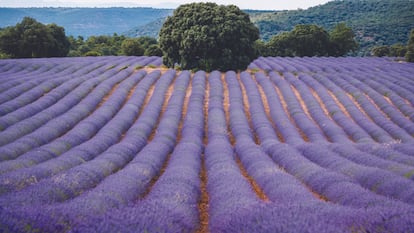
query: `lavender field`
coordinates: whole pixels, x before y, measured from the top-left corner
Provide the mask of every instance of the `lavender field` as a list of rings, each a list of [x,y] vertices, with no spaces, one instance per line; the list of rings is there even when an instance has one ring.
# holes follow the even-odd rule
[[[201,71],[194,73],[163,68],[161,57],[88,57],[80,58],[0,60],[0,232],[285,232],[394,232],[414,232],[414,64],[398,62],[383,58],[299,58],[259,57],[244,72],[208,73]]]

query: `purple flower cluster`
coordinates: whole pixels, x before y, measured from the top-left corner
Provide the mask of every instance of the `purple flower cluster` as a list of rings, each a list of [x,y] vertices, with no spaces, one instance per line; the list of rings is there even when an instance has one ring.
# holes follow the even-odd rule
[[[110,147],[98,156],[88,162],[84,162],[79,165],[36,183],[19,192],[13,193],[3,196],[0,201],[1,205],[14,203],[19,205],[34,204],[61,202],[74,197],[78,195],[85,190],[95,186],[107,176],[126,165],[147,143],[147,140],[155,126],[164,101],[164,95],[175,76],[175,71],[170,70],[159,79],[151,99],[137,121],[128,131],[122,141]]]
[[[237,114],[238,111],[243,111],[243,101],[238,81],[234,75],[226,75],[228,86],[235,87],[230,90],[230,122],[234,121],[236,116],[244,116],[243,124],[231,127],[231,130],[236,139],[235,150],[247,172],[261,187],[271,201],[283,203],[310,203],[315,200],[314,196],[306,189],[304,185],[292,176],[282,171],[260,147],[254,143],[253,138],[238,133],[236,127],[249,129],[249,126],[246,118],[242,113]],[[260,104],[261,100],[256,86],[249,73],[243,72],[241,75],[241,79],[246,89],[246,93],[249,98],[250,111],[254,127],[259,137],[262,144],[274,144],[280,143],[276,140],[276,135],[270,131],[272,129],[264,114],[263,106]],[[257,127],[259,121],[261,127]],[[258,131],[267,131],[260,133]]]
[[[271,81],[262,73],[256,73],[255,76],[257,82],[263,89],[264,94],[266,95],[270,110],[270,115],[272,120],[276,127],[280,132],[283,137],[283,140],[287,143],[293,145],[303,143],[303,139],[296,128],[293,122],[290,121],[288,114],[284,110],[280,98],[277,93]]]
[[[92,159],[120,140],[122,136],[133,124],[141,109],[148,91],[153,84],[160,76],[160,72],[154,71],[146,76],[136,87],[134,93],[114,117],[107,123],[101,125],[99,131],[90,139],[83,142],[79,145],[74,147],[57,157],[47,157],[47,153],[37,150],[33,152],[31,157],[25,160],[18,158],[9,162],[14,163],[19,167],[27,167],[24,169],[20,169],[14,172],[10,172],[1,176],[0,180],[0,185],[2,192],[10,191],[20,189],[28,184],[39,181],[44,178],[58,173]],[[39,162],[47,159],[51,159],[34,166],[35,162]],[[97,120],[107,116],[103,115],[95,119]],[[91,121],[87,121],[96,125],[98,122]],[[2,166],[8,162],[3,162],[0,166]],[[10,166],[3,169],[11,169]],[[136,78],[140,77],[139,73]]]
[[[2,161],[16,158],[22,154],[32,149],[50,142],[56,138],[64,134],[69,130],[94,111],[105,95],[109,93],[116,84],[126,78],[131,74],[130,70],[124,70],[116,74],[117,73],[107,74],[109,75],[114,75],[109,80],[107,76],[101,76],[99,81],[107,79],[94,88],[92,86],[99,83],[93,83],[89,88],[85,89],[85,94],[90,93],[75,106],[68,111],[61,115],[49,116],[46,112],[42,111],[42,115],[29,118],[14,125],[1,133],[0,137],[8,138],[2,141],[2,146],[0,150],[1,155],[0,160]],[[61,103],[57,103],[54,109],[59,108]],[[60,154],[61,152],[58,148],[56,154]],[[70,147],[70,143],[69,145],[64,145],[64,147]]]
[[[285,79],[292,85],[293,85],[300,94],[302,99],[314,121],[321,129],[330,141],[335,142],[347,143],[351,142],[347,136],[343,129],[330,119],[325,113],[320,105],[322,104],[314,97],[307,86],[300,80],[294,76],[290,75],[284,75]]]
[[[160,57],[90,57],[86,58],[14,59],[0,60],[0,232],[194,232],[207,229],[213,232],[414,232],[414,96],[413,65],[397,63],[385,58],[331,58],[309,57],[298,58],[260,57],[244,72],[196,72],[156,69],[163,63]]]
[[[330,117],[339,125],[342,127],[342,128],[353,141],[360,143],[365,143],[374,142],[374,140],[367,134],[363,128],[353,122],[338,105],[333,98],[329,93],[327,89],[314,79],[306,74],[301,74],[298,78],[302,81],[316,92],[321,99],[323,103],[326,107]]]
[[[278,73],[270,72],[269,77],[274,84],[278,87],[282,94],[287,105],[288,110],[290,116],[294,119],[296,124],[300,129],[307,137],[311,142],[327,142],[327,139],[322,131],[314,122],[311,118],[309,118],[300,104],[291,87],[288,82],[284,79]],[[287,76],[292,75],[291,73],[283,73]]]
[[[342,75],[334,79],[332,79],[336,84],[347,92],[351,94],[353,97],[364,110],[366,114],[370,117],[370,119],[380,126],[392,136],[396,139],[405,142],[412,142],[413,138],[410,134],[389,119],[384,116],[385,114],[379,110],[387,109],[387,107],[393,107],[387,103],[389,102],[383,102],[386,100],[380,101],[382,97],[374,94],[370,93],[369,97],[360,89],[362,85],[358,84],[358,89],[351,81],[347,79],[348,75]],[[413,124],[412,122],[408,123],[406,122],[404,117],[398,118],[400,111],[394,111],[390,110],[392,111],[387,111],[390,118],[395,120],[393,121],[402,122],[398,124],[400,125],[405,123],[409,125],[404,127],[409,127]],[[381,102],[381,105],[374,105],[370,99],[373,99],[374,102]],[[394,119],[397,118],[397,120]]]
[[[210,89],[208,111],[208,143],[205,150],[205,160],[208,177],[207,190],[209,194],[209,228],[211,232],[217,232],[221,227],[226,225],[236,213],[245,212],[258,204],[259,200],[247,181],[243,176],[239,168],[236,164],[234,150],[230,142],[227,127],[225,112],[223,105],[224,97],[223,85],[220,72],[212,72],[208,78]]]
[[[371,137],[374,140],[381,143],[386,143],[393,142],[394,138],[391,135],[378,125],[373,122],[364,112],[362,112],[358,104],[354,103],[349,94],[344,90],[339,87],[332,81],[334,78],[328,79],[324,76],[323,76],[317,74],[312,77],[318,81],[327,89],[332,93],[334,93],[335,96],[346,109],[346,110],[352,118],[354,122],[366,131]]]

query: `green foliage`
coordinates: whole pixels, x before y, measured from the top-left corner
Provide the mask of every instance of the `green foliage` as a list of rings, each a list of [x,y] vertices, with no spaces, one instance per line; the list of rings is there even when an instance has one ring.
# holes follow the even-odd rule
[[[269,42],[264,46],[268,49],[261,49],[265,54],[261,53],[262,56],[301,56],[299,57],[308,56],[342,56],[357,48],[357,44],[355,40],[353,31],[343,23],[339,24],[329,33],[319,26],[315,25],[297,25],[291,32],[283,32],[271,38]]]
[[[405,46],[399,43],[389,46],[385,45],[373,47],[371,51],[371,55],[379,57],[387,56],[392,57],[404,57],[406,54],[408,50],[408,46]]]
[[[407,52],[405,56],[407,62],[414,62],[414,29],[412,29],[410,35],[407,48]]]
[[[402,44],[400,43],[396,43],[398,44],[391,45],[390,48],[390,56],[393,57],[404,57],[407,52],[407,46],[405,46]]]
[[[396,57],[405,57],[406,61],[413,62],[414,60],[414,29],[413,29],[410,34],[409,40],[408,41],[407,46],[404,45],[400,43],[394,44],[390,46],[385,45],[379,46],[374,47],[371,51],[372,55],[374,56],[381,57],[385,56]]]
[[[157,40],[153,37],[145,36],[141,36],[143,37],[137,37],[138,42],[140,43],[143,48],[147,48],[152,45],[156,45],[158,44]]]
[[[101,56],[101,54],[95,51],[88,51],[88,52],[83,55],[85,56]]]
[[[262,40],[256,40],[254,45],[255,51],[256,49],[256,54],[260,55],[261,56],[270,56],[270,52],[268,47],[266,43]]]
[[[292,47],[295,52],[294,55],[302,57],[305,56],[322,56],[327,55],[328,50],[327,47],[329,43],[329,36],[327,32],[323,28],[316,25],[297,25],[291,33],[290,37],[292,41],[290,42]]]
[[[215,70],[234,70],[245,69],[250,62],[256,57],[254,45],[255,41],[259,38],[259,31],[250,21],[249,16],[234,5],[225,6],[212,3],[194,3],[182,5],[175,10],[173,16],[167,18],[160,32],[159,39],[160,47],[164,54],[163,61],[169,67],[173,67],[177,64],[183,69],[200,69],[208,71]]]
[[[10,55],[3,53],[0,52],[0,59],[5,59],[10,58]]]
[[[355,51],[355,55],[370,55],[372,46],[389,45],[400,43],[405,43],[410,30],[414,27],[414,1],[410,0],[343,0],[339,1],[329,1],[328,3],[305,10],[297,10],[270,12],[252,15],[252,21],[259,27],[262,40],[267,41],[275,35],[283,32],[290,31],[298,24],[316,24],[328,30],[332,30],[336,24],[343,22],[350,26],[355,33],[359,48]]]
[[[137,56],[147,55],[148,56],[162,56],[162,52],[160,52],[156,38],[147,37],[129,38],[115,33],[111,36],[106,35],[104,36],[92,36],[85,40],[80,36],[76,38],[69,36],[68,39],[70,43],[70,50],[68,56],[116,56],[120,55]]]
[[[146,50],[145,49],[144,55],[147,56],[161,56],[159,57],[163,56],[163,53],[158,44],[151,44],[151,46],[150,44]]]
[[[378,46],[372,49],[372,55],[378,57],[380,57],[389,56],[390,52],[389,46],[383,45],[385,46]]]
[[[99,54],[106,56],[112,56],[121,54],[121,46],[122,42],[126,39],[125,36],[120,36],[115,33],[111,36],[102,35],[100,36],[92,36],[87,39],[84,44],[81,45],[79,49],[81,50],[81,54],[85,54],[85,53],[90,51],[94,51]]]
[[[134,39],[130,38],[132,39],[126,39],[122,42],[121,46],[122,52],[124,55],[131,56],[142,56],[144,53],[144,49],[141,44],[139,40],[140,39]]]
[[[336,57],[345,55],[349,52],[351,51],[355,51],[358,47],[358,45],[354,38],[355,38],[355,34],[354,34],[353,30],[344,23],[339,23],[330,31],[329,36],[330,43],[329,52],[328,52],[330,56],[334,56]]]
[[[12,57],[20,58],[43,57],[59,57],[66,56],[69,50],[70,43],[66,37],[64,28],[57,26],[56,24],[44,25],[38,22],[34,18],[25,17],[22,21],[14,26],[8,27],[0,32],[0,51]]]
[[[49,43],[49,56],[56,57],[63,57],[67,55],[69,51],[70,45],[70,43],[65,34],[65,29],[55,24],[50,24],[46,26],[48,30],[51,35],[51,40]]]
[[[289,32],[284,32],[271,38],[271,39],[267,44],[268,50],[268,56],[280,56],[284,57],[289,56],[294,56],[295,51],[294,50],[291,39],[291,33]]]

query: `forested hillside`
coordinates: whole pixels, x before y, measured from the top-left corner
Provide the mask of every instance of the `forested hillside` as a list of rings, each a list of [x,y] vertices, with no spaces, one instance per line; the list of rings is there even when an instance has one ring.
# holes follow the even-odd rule
[[[274,35],[280,32],[292,30],[296,24],[316,24],[329,30],[339,22],[344,22],[353,29],[357,36],[357,39],[360,45],[359,54],[367,53],[372,46],[385,45],[391,45],[397,43],[401,43],[406,44],[410,30],[414,27],[414,1],[410,0],[339,0],[333,1],[326,4],[310,8],[306,10],[284,11],[259,14],[258,13],[252,14],[252,21],[259,27],[262,38],[268,40]]]
[[[290,31],[298,24],[316,24],[323,27],[327,30],[331,30],[337,23],[344,22],[353,29],[357,36],[357,40],[360,47],[356,53],[359,55],[368,55],[373,46],[388,45],[399,43],[406,44],[410,30],[414,27],[414,1],[410,0],[336,0],[323,5],[316,6],[305,10],[301,9],[297,10],[275,11],[247,11],[250,15],[253,22],[259,27],[261,38],[267,41],[274,35],[286,31]],[[156,36],[162,25],[163,20],[159,19],[157,23],[151,22],[145,25],[136,27],[126,33],[127,36]]]

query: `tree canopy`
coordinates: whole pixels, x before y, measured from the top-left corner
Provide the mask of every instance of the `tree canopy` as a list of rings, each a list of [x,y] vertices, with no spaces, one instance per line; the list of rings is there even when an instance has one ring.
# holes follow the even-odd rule
[[[414,62],[414,29],[412,29],[408,39],[407,45],[406,45],[399,43],[394,44],[390,46],[386,45],[379,46],[373,47],[371,51],[371,55],[379,57],[387,56],[390,57],[405,57],[406,61],[410,62]]]
[[[124,54],[128,56],[140,56],[144,55],[145,50],[144,49],[141,45],[141,44],[139,40],[134,38],[135,39],[130,38],[132,39],[126,39],[122,42],[121,46],[123,53]]]
[[[0,50],[4,53],[17,58],[44,57],[59,57],[66,56],[69,50],[70,44],[65,34],[64,28],[54,24],[44,25],[29,17],[25,17],[22,21],[14,26],[8,27],[1,31],[0,32]]]
[[[356,40],[359,46],[354,53],[359,56],[370,55],[372,46],[390,45],[398,43],[405,43],[407,36],[414,25],[414,1],[409,0],[337,0],[335,1],[330,1],[324,4],[303,10],[276,11],[274,12],[252,14],[251,20],[259,27],[261,36],[265,41],[269,41],[271,37],[286,31],[291,31],[297,24],[316,24],[330,31],[340,22],[343,22],[352,28],[356,35]]]
[[[252,60],[256,57],[255,48],[255,42],[259,37],[259,31],[250,20],[249,15],[240,10],[237,6],[232,5],[226,6],[213,3],[192,3],[182,5],[175,10],[172,16],[168,17],[161,30],[159,36],[160,47],[164,54],[163,59],[165,65],[172,67],[177,64],[184,69],[200,69],[208,71],[215,70],[223,71],[245,69]]]
[[[351,51],[355,51],[358,47],[358,45],[355,39],[355,34],[351,28],[349,27],[344,23],[339,23],[331,30],[329,34],[330,46],[328,50],[328,54],[332,56],[342,56],[346,54]]]
[[[355,36],[351,28],[347,27],[344,23],[339,23],[333,30],[328,33],[325,29],[319,26],[310,24],[311,25],[296,25],[292,31],[288,32],[284,32],[272,37],[266,46],[265,56],[297,56],[301,57],[306,56],[343,56],[357,48],[357,44],[355,40]]]

